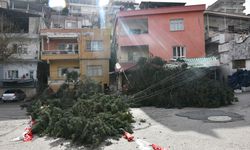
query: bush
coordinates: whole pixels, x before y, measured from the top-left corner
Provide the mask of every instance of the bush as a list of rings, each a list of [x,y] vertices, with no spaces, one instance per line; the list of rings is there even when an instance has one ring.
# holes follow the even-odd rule
[[[78,144],[83,144],[89,146],[97,146],[108,138],[111,137],[119,138],[122,132],[120,129],[121,128],[127,131],[132,132],[132,128],[131,124],[133,121],[132,116],[129,111],[127,104],[122,101],[121,97],[116,96],[112,95],[105,95],[99,92],[99,85],[88,79],[86,79],[85,82],[81,82],[76,84],[73,88],[66,84],[62,85],[58,92],[55,94],[48,94],[47,90],[43,93],[46,94],[39,97],[41,98],[35,100],[30,106],[28,110],[32,117],[35,119],[36,123],[33,128],[33,132],[40,135],[48,135],[54,137],[60,137],[68,139],[72,139],[72,142]]]
[[[208,78],[211,71],[207,68],[192,68],[188,69],[181,66],[177,68],[164,68],[159,58],[155,58],[152,60],[142,61],[138,64],[139,68],[135,71],[131,71],[128,76],[129,78],[130,84],[128,92],[133,95],[132,106],[152,106],[169,108],[174,107],[180,108],[185,107],[218,107],[232,104],[235,100],[233,92],[228,86],[216,80]]]

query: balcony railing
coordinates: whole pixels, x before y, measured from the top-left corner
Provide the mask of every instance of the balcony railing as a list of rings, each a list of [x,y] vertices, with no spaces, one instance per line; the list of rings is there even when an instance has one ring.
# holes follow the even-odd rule
[[[46,51],[42,51],[42,55],[47,55],[62,54],[78,54],[78,50],[71,51],[67,50],[44,50]]]
[[[137,63],[138,62],[140,58],[143,58],[141,57],[134,57],[130,59],[120,59],[119,62],[124,63]]]
[[[35,79],[4,79],[0,80],[0,87],[7,87],[12,88],[27,87],[36,87],[36,83],[37,83]]]

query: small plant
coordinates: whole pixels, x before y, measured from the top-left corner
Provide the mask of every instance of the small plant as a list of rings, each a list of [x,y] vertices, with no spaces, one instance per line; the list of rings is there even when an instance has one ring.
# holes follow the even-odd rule
[[[77,82],[79,75],[79,73],[75,71],[73,71],[66,74],[66,81],[69,82]]]

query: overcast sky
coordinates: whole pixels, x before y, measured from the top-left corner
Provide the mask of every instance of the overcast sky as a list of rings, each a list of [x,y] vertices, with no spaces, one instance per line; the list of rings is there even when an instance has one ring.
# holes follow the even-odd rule
[[[186,2],[186,5],[203,4],[207,4],[205,5],[208,6],[214,3],[216,0],[136,0],[136,2],[145,1],[157,1],[172,2]],[[245,13],[250,14],[250,0],[246,0],[245,7],[246,5],[246,8]]]

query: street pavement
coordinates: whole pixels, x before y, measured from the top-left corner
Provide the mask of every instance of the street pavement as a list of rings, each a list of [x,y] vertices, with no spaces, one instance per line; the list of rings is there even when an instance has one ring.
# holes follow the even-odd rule
[[[143,142],[156,144],[171,150],[250,150],[250,93],[243,93],[241,94],[237,94],[239,101],[230,106],[212,109],[200,108],[167,109],[150,107],[136,108],[130,109],[135,118],[134,129],[135,142],[129,142],[122,138],[119,141],[111,140],[113,144],[109,146],[103,146],[98,149],[105,150],[147,150],[137,145]],[[21,109],[20,103],[0,103],[0,150],[45,150],[49,149],[56,150],[68,150],[83,149],[83,147],[78,147],[70,145],[69,141],[61,139],[57,139],[46,137],[39,137],[35,136],[31,142],[15,141],[11,141],[15,138],[21,136],[25,128],[28,124],[29,118],[26,114],[26,111]],[[207,117],[214,116],[228,116],[232,118],[232,120],[223,122],[217,122],[209,121]]]

